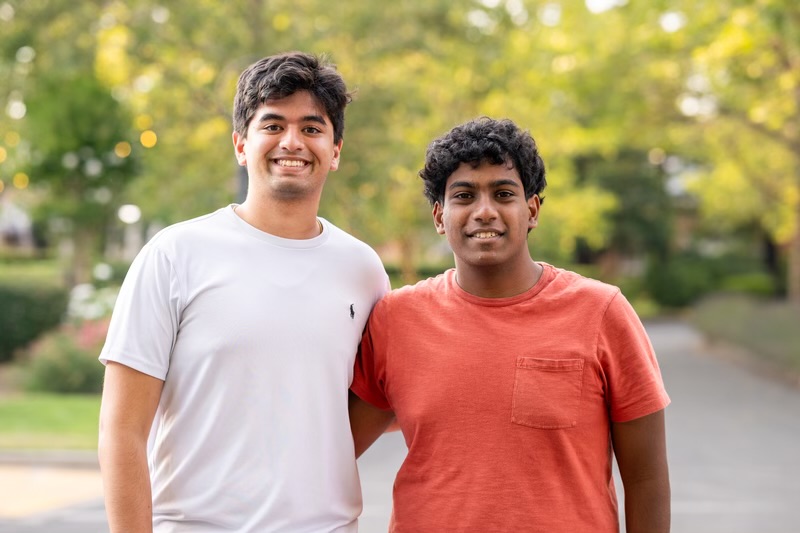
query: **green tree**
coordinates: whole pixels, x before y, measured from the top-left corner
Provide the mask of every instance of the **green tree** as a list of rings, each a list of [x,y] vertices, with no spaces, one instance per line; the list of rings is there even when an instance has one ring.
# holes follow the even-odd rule
[[[77,283],[90,281],[92,260],[102,249],[102,237],[119,204],[120,193],[136,175],[135,159],[130,136],[130,119],[123,107],[112,97],[107,88],[91,75],[75,73],[53,75],[49,73],[37,80],[36,88],[28,94],[29,109],[25,132],[31,146],[29,170],[36,186],[46,188],[48,195],[39,208],[49,217],[62,220],[62,231],[72,241],[74,248],[73,260],[69,273],[70,281]]]
[[[722,20],[707,16],[702,21],[703,29],[713,35],[709,43],[695,47],[692,54],[696,71],[708,81],[707,96],[714,99],[716,111],[707,118],[705,131],[717,127],[717,133],[711,137],[715,167],[707,176],[710,186],[719,184],[731,191],[730,183],[738,180],[744,196],[753,195],[757,200],[754,214],[751,201],[744,198],[745,212],[756,217],[775,240],[786,248],[788,265],[787,286],[790,301],[800,303],[800,112],[800,10],[795,2],[783,0],[760,0],[748,3],[726,2],[729,16]],[[731,203],[737,204],[739,196],[731,196]]]
[[[130,118],[125,108],[96,77],[96,33],[104,21],[97,17],[104,2],[82,2],[78,4],[61,0],[39,0],[28,2],[4,2],[0,7],[3,37],[0,41],[0,71],[8,74],[0,84],[0,91],[8,105],[1,121],[8,133],[0,141],[13,146],[13,157],[7,159],[2,169],[2,176],[26,170],[30,178],[30,189],[39,193],[41,216],[60,221],[61,232],[74,244],[74,260],[68,267],[67,276],[72,283],[89,280],[91,259],[99,252],[106,226],[121,198],[121,192],[136,173],[134,142],[130,137]],[[51,46],[51,42],[68,43],[72,46]]]

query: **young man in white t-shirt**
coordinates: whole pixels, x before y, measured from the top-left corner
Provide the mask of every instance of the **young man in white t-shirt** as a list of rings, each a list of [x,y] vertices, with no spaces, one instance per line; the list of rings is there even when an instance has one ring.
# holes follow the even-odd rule
[[[233,113],[233,142],[238,163],[247,168],[249,177],[246,201],[169,227],[154,237],[135,259],[120,292],[101,360],[107,366],[100,419],[99,453],[107,510],[111,533],[162,532],[356,532],[361,499],[347,408],[354,357],[368,315],[375,302],[388,290],[388,278],[374,250],[316,215],[327,173],[337,169],[342,147],[345,108],[351,99],[336,68],[311,55],[295,52],[265,58],[247,68],[239,78]]]

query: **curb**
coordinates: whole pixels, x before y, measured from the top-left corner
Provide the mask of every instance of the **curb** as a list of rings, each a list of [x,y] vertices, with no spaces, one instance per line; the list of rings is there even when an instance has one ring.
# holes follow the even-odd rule
[[[99,465],[96,451],[92,450],[4,450],[0,452],[0,465],[15,465],[59,467],[68,468],[99,469]]]

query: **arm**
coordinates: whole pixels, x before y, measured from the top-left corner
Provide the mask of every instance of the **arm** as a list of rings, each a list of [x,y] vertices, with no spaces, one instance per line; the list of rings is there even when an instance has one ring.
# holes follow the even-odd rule
[[[104,489],[105,503],[111,533],[152,533],[152,502],[150,481],[147,462],[147,440],[159,401],[164,381],[139,372],[122,364],[109,362],[106,368],[100,415],[100,427],[98,452]]]
[[[351,430],[354,441],[356,457],[360,457],[375,441],[381,435],[387,430],[395,419],[395,414],[391,411],[383,410],[373,406],[360,398],[351,391],[349,393],[349,409]]]
[[[624,488],[626,528],[628,533],[668,533],[670,529],[670,490],[666,448],[664,413],[663,409],[654,413],[628,422],[612,423],[612,434],[613,446]]]

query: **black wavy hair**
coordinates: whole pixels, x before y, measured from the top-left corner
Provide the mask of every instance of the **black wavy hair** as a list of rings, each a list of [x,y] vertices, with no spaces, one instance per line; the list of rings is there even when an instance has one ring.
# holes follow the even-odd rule
[[[526,200],[537,193],[543,203],[542,192],[546,186],[545,167],[533,137],[526,131],[521,130],[514,122],[508,119],[493,119],[485,116],[477,118],[455,127],[445,134],[432,141],[427,150],[424,168],[418,172],[424,183],[424,193],[431,205],[437,202],[443,203],[445,186],[448,178],[463,163],[476,167],[483,163],[487,163],[495,165],[510,164],[517,170],[524,188]]]
[[[324,109],[333,127],[334,143],[338,143],[343,138],[344,130],[344,109],[352,100],[352,95],[347,90],[345,82],[337,71],[335,65],[328,63],[326,58],[300,52],[288,52],[263,58],[244,70],[238,80],[233,110],[233,129],[245,138],[248,126],[258,107],[270,99],[281,99],[303,90],[308,91]]]

